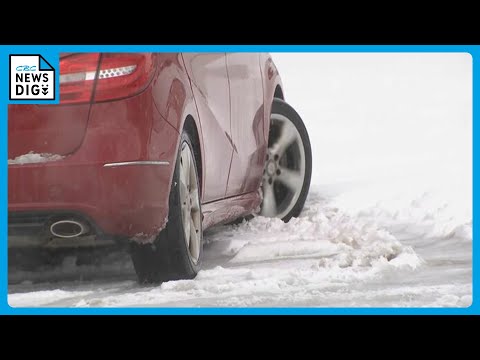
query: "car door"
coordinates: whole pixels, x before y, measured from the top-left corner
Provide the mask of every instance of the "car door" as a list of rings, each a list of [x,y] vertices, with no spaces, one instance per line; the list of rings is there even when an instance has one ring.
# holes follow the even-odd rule
[[[267,141],[264,128],[264,112],[263,89],[258,53],[227,53],[226,57],[229,80],[230,92],[231,120],[231,130],[233,146],[231,164],[226,196],[233,196],[255,191],[259,188],[262,177],[267,146]]]
[[[191,81],[193,93],[198,111],[203,135],[204,153],[203,165],[204,169],[204,190],[203,203],[210,202],[225,197],[232,150],[232,146],[230,138],[230,105],[228,80],[225,53],[183,53],[186,70]]]

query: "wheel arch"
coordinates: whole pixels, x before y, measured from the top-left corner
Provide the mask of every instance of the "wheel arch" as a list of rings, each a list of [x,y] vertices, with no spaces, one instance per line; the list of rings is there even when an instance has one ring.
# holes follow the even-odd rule
[[[284,88],[280,74],[272,58],[271,54],[267,53],[262,53],[259,60],[260,69],[263,82],[264,108],[264,133],[268,142],[268,137],[270,126],[270,116],[274,98],[278,98],[285,100]]]
[[[188,134],[192,143],[196,165],[197,165],[197,170],[199,178],[201,193],[201,198],[203,194],[203,160],[201,148],[200,137],[197,125],[195,121],[193,116],[189,114],[185,117],[183,128]]]
[[[278,83],[275,89],[273,98],[277,98],[283,100],[285,100],[283,93],[283,90],[281,85],[279,84]],[[272,100],[273,102],[273,99]]]

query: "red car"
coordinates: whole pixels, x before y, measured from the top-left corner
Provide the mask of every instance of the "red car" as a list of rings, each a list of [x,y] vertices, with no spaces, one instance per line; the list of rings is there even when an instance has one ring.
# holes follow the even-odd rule
[[[115,240],[128,240],[135,269],[140,282],[155,282],[194,277],[201,267],[203,230],[216,224],[227,223],[252,214],[280,218],[286,221],[300,214],[309,190],[312,160],[309,138],[300,116],[285,102],[281,79],[269,54],[257,53],[69,53],[60,55],[60,105],[10,105],[8,109],[9,155],[8,187],[9,247],[30,246],[41,247],[99,245]]]

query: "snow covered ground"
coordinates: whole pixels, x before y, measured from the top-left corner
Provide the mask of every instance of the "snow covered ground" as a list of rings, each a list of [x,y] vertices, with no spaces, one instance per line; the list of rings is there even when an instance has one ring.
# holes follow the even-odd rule
[[[156,287],[138,286],[128,255],[117,249],[102,257],[93,265],[75,265],[75,257],[66,257],[62,265],[27,271],[12,267],[9,273],[9,304],[16,307],[33,306],[112,307],[136,306],[147,307],[205,306],[236,307],[262,306],[383,307],[468,307],[472,301],[472,76],[471,57],[467,54],[297,54],[273,54],[283,78],[286,98],[304,118],[313,146],[313,174],[311,190],[302,216],[286,224],[275,219],[257,218],[247,223],[213,228],[205,234],[205,267],[194,280],[168,282]]]

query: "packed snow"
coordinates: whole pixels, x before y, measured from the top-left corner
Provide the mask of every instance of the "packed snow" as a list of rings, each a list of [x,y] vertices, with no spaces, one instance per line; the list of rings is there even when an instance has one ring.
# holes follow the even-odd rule
[[[56,154],[44,153],[35,153],[31,150],[29,153],[18,156],[14,159],[8,159],[8,165],[19,165],[35,163],[39,163],[52,161],[56,161],[60,160],[64,158],[64,156]]]
[[[275,307],[468,307],[472,301],[472,59],[466,54],[273,54],[283,78],[286,98],[303,117],[310,135],[313,151],[313,173],[311,190],[302,215],[286,224],[279,220],[259,217],[240,224],[212,228],[205,233],[204,268],[195,279],[167,282],[159,286],[145,286],[137,284],[128,254],[119,247],[89,256],[91,262],[83,263],[73,254],[67,254],[58,265],[41,264],[32,270],[10,263],[8,304],[15,307]]]

